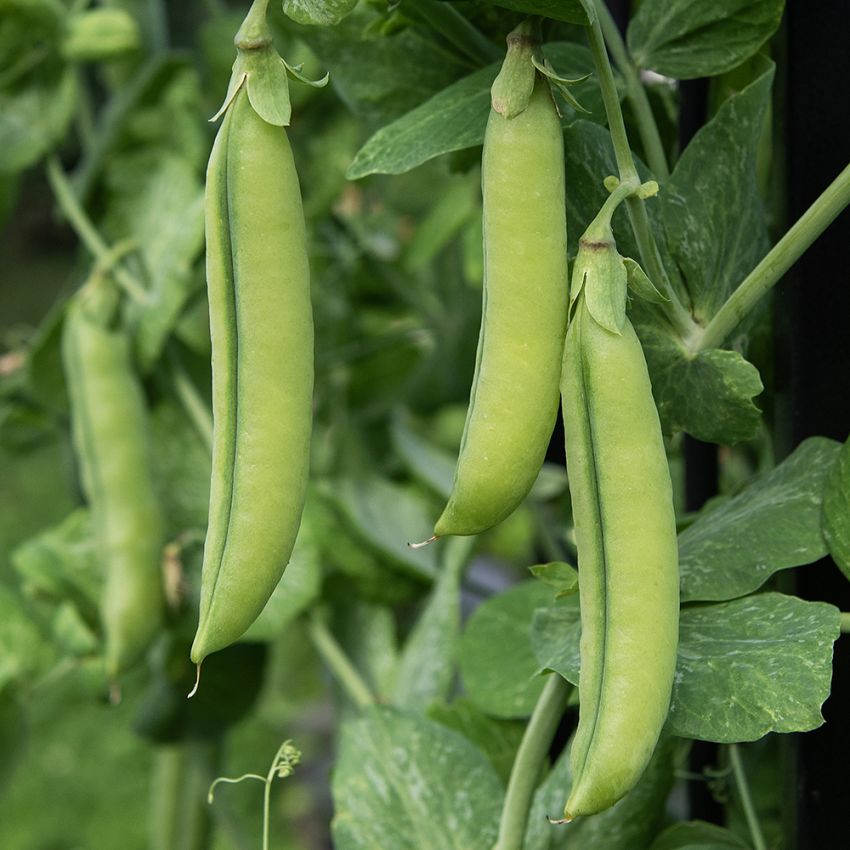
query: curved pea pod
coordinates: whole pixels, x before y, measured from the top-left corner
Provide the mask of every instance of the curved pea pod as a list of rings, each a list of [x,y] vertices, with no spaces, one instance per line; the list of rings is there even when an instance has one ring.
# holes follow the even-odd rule
[[[70,394],[74,448],[80,466],[83,489],[92,510],[98,554],[105,571],[105,584],[100,607],[105,636],[106,673],[112,680],[139,660],[161,627],[164,606],[161,569],[164,523],[152,480],[147,417],[143,394],[132,365],[130,341],[120,327],[111,325],[115,295],[104,290],[108,284],[102,280],[99,287],[87,286],[72,300],[65,318],[62,343],[63,362]]]
[[[313,376],[313,330],[306,237],[298,179],[285,129],[261,119],[250,103],[245,84],[229,102],[208,164],[206,196],[206,264],[211,323],[214,427],[210,512],[203,564],[199,624],[190,656],[195,663],[239,638],[259,614],[280,579],[290,557],[301,518],[309,470]]]
[[[582,634],[581,638],[580,717],[571,755],[574,782],[564,815],[568,819],[597,812],[614,804],[636,784],[650,759],[668,712],[677,652],[679,601],[678,555],[671,486],[661,430],[641,345],[624,311],[626,272],[612,240],[582,241],[573,276],[574,310],[566,336],[561,384],[568,470],[578,552]]]
[[[435,536],[476,534],[491,528],[511,514],[530,491],[542,464],[557,414],[560,365],[567,315],[567,267],[563,133],[546,81],[537,75],[527,107],[510,120],[492,109],[487,124],[482,165],[483,217],[485,273],[481,330],[468,412],[450,498],[434,529]]]

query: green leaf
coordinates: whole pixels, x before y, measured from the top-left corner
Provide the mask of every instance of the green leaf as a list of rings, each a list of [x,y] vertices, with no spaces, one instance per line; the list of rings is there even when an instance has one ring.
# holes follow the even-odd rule
[[[590,24],[585,1],[581,0],[489,0],[495,5],[526,14],[543,16],[553,19],[586,26]]]
[[[547,817],[558,817],[562,811],[572,783],[569,754],[569,747],[564,750],[544,782],[535,793],[529,815],[523,850],[645,850],[663,818],[665,802],[673,783],[674,747],[670,737],[661,739],[649,764],[636,786],[625,797],[612,807],[592,817],[582,818],[567,826],[550,824]]]
[[[475,745],[487,756],[500,779],[507,785],[517,751],[525,731],[525,723],[521,721],[494,718],[482,712],[469,699],[458,699],[449,704],[434,702],[426,712],[427,717],[461,734]]]
[[[36,163],[61,141],[76,110],[78,91],[78,80],[76,71],[66,66],[63,70],[39,75],[23,84],[13,84],[9,91],[0,91],[0,174],[14,174]]]
[[[631,311],[644,351],[652,383],[652,388],[663,430],[667,434],[684,431],[703,441],[729,445],[757,436],[762,414],[753,399],[762,392],[763,386],[758,370],[737,351],[710,349],[691,356],[671,327],[648,317],[647,307],[638,302],[633,302]]]
[[[343,724],[339,755],[332,785],[335,812],[331,827],[336,850],[373,850],[387,847],[396,850],[490,850],[495,840],[504,790],[487,758],[462,736],[432,721],[384,707],[373,707]]]
[[[347,478],[336,481],[327,492],[361,538],[374,547],[399,567],[414,576],[427,580],[435,576],[438,553],[437,547],[433,545],[414,550],[407,543],[426,540],[432,533],[434,518],[432,506],[414,490],[375,476],[366,478]]]
[[[51,654],[38,629],[19,597],[0,583],[0,691],[12,684],[20,682],[26,683],[29,678],[42,671],[49,665]]]
[[[373,173],[398,174],[406,172],[437,156],[482,144],[487,120],[490,110],[490,88],[498,72],[499,64],[494,63],[457,81],[401,117],[377,131],[358,152],[347,171],[348,180],[356,180]]]
[[[556,599],[578,593],[578,574],[574,567],[564,562],[550,562],[532,566],[528,568],[534,576],[549,586],[556,589]]]
[[[777,593],[764,593],[728,602],[683,608],[681,613],[678,660],[667,728],[675,735],[724,743],[754,740],[770,732],[807,731],[823,723],[820,708],[830,691],[832,644],[839,634],[839,611],[830,605],[804,601]],[[555,671],[574,684],[578,685],[580,626],[577,606],[571,597],[560,604],[535,612],[531,639],[541,667]]]
[[[822,530],[831,556],[846,577],[850,580],[850,439],[842,447],[834,464],[828,472],[824,494],[822,517]]]
[[[532,617],[536,608],[550,604],[553,595],[551,589],[536,581],[527,581],[519,584],[481,604],[470,617],[461,641],[460,652],[460,666],[462,678],[469,698],[481,709],[497,717],[511,718],[529,716],[544,685],[543,679],[537,675],[539,667],[532,648],[530,636]]]
[[[652,844],[650,850],[727,850],[732,847],[736,850],[746,850],[749,845],[727,829],[708,823],[695,821],[674,824],[662,832]]]
[[[707,3],[702,0],[644,0],[629,26],[627,39],[630,53],[639,67],[681,79],[718,75],[735,67],[754,54],[779,27],[785,0],[723,0]]]
[[[736,95],[726,100],[709,123],[697,133],[680,157],[669,181],[660,194],[661,211],[669,250],[684,275],[695,318],[703,324],[710,320],[735,287],[765,254],[769,246],[765,216],[756,181],[756,154],[766,111],[770,101],[775,66],[765,59],[763,73]]]
[[[671,732],[679,736],[726,743],[755,740],[770,732],[804,732],[823,724],[820,708],[830,693],[833,643],[839,635],[839,610],[828,604],[806,601],[776,593],[764,593],[724,603],[684,608],[680,624],[680,647],[668,725]]]
[[[826,554],[827,549],[821,530],[821,508],[827,476],[839,455],[839,444],[826,438],[813,437],[800,444],[790,456],[773,470],[757,479],[728,501],[712,506],[679,536],[681,591],[682,602],[732,599],[756,590],[776,571],[815,562]]]
[[[110,183],[113,198],[110,208],[110,230],[124,237],[131,233],[138,244],[138,253],[143,265],[150,301],[143,304],[129,302],[127,309],[128,319],[134,325],[136,348],[143,370],[150,369],[191,294],[202,286],[202,277],[193,273],[193,265],[201,253],[204,241],[203,205],[203,187],[193,163],[182,156],[159,151],[147,151],[121,159],[121,168],[112,171]]]
[[[311,507],[309,503],[305,507],[292,555],[283,576],[260,614],[240,640],[245,641],[270,641],[277,637],[290,622],[313,603],[319,595],[322,576],[318,545],[315,530],[311,518]]]
[[[375,133],[358,152],[348,169],[347,177],[352,180],[374,173],[398,174],[408,171],[437,156],[482,144],[490,108],[490,89],[500,68],[500,63],[494,63],[460,79]],[[545,52],[555,69],[566,74],[581,76],[593,67],[589,51],[581,45],[566,43],[546,45]],[[572,88],[576,98],[595,116],[602,120],[603,111],[597,82],[591,79]]]
[[[84,509],[77,509],[56,526],[50,527],[21,544],[12,552],[12,563],[20,579],[23,592],[29,597],[56,604],[71,602],[90,626],[99,623],[98,609],[103,570],[97,557],[95,540],[89,512]]]
[[[357,4],[357,0],[283,0],[283,9],[286,15],[298,23],[307,25],[328,26],[335,25],[345,17]]]
[[[393,417],[390,431],[395,449],[409,468],[422,482],[426,484],[444,499],[448,499],[451,491],[454,476],[455,460],[450,453],[430,442],[418,433],[413,426],[410,416],[406,411],[398,411]]]
[[[393,703],[400,707],[422,711],[435,699],[446,699],[449,695],[454,676],[456,651],[460,633],[460,579],[468,560],[472,541],[466,538],[454,538],[445,542],[443,563],[428,602],[405,643],[396,674]]]
[[[23,706],[12,687],[0,687],[0,750],[3,754],[3,758],[0,762],[0,796],[6,797],[6,788],[12,778],[25,750],[29,731],[26,717]]]

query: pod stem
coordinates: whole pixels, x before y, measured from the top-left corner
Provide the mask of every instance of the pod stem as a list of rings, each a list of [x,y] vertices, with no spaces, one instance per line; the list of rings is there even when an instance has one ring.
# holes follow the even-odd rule
[[[588,37],[601,90],[621,183],[628,183],[639,179],[629,143],[614,77],[601,29],[598,11],[601,4],[600,0],[593,0],[597,13],[588,30]],[[661,307],[671,324],[684,339],[693,331],[694,323],[689,313],[681,303],[669,280],[653,235],[647,213],[642,200],[636,196],[631,196],[626,201],[630,222],[639,250],[643,266],[656,287],[668,300]]]
[[[272,36],[270,28],[267,22],[267,12],[269,0],[254,0],[234,39],[234,43],[238,50],[252,50],[264,48],[272,44]]]
[[[740,756],[739,747],[735,744],[729,744],[728,751],[731,765],[741,804],[750,833],[754,850],[768,850],[750,793],[749,786]]]
[[[369,687],[334,637],[318,611],[314,609],[309,616],[308,625],[308,635],[314,647],[335,678],[358,708],[363,709],[378,702]]]
[[[62,212],[80,240],[102,267],[108,268],[121,288],[136,302],[143,305],[150,302],[150,296],[142,283],[117,262],[124,248],[110,246],[102,236],[79,203],[72,186],[57,157],[53,155],[47,159],[46,168],[47,177],[55,198]]]
[[[557,673],[551,673],[538,699],[524,734],[512,767],[501,817],[498,838],[494,850],[522,850],[530,806],[540,777],[541,767],[566,706],[572,686]]]
[[[644,87],[641,82],[637,69],[632,61],[618,28],[606,4],[601,2],[596,8],[604,40],[625,82],[626,88],[626,95],[632,107],[638,130],[647,158],[647,163],[654,174],[660,181],[666,181],[670,175],[669,168],[658,128]]]
[[[771,289],[832,222],[850,203],[850,164],[842,171],[745,278],[730,296],[704,329],[695,329],[687,340],[689,349],[693,355],[710,348],[720,347],[738,324]]]

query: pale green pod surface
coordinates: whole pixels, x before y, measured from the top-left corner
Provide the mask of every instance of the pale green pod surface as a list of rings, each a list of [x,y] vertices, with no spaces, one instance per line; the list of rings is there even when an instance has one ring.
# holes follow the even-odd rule
[[[78,296],[69,308],[63,332],[63,358],[70,396],[74,445],[81,469],[83,487],[93,515],[98,552],[105,571],[105,584],[101,602],[101,616],[104,628],[106,672],[112,679],[138,661],[161,627],[164,606],[161,567],[164,524],[151,476],[150,451],[146,411],[142,391],[133,371],[128,337],[119,329],[110,328],[88,312]]]
[[[528,108],[510,120],[491,110],[486,131],[482,167],[485,275],[482,318],[475,372],[465,428],[450,499],[435,526],[435,536],[477,534],[493,526],[511,514],[529,492],[539,472],[553,430],[558,404],[558,382],[566,322],[568,294],[563,139],[561,126],[547,84],[538,77]]]
[[[308,479],[313,378],[313,332],[306,236],[298,178],[285,130],[264,122],[252,109],[243,86],[229,106],[216,139],[208,167],[206,204],[207,276],[211,320],[214,430],[210,514],[204,554],[199,625],[190,657],[196,662],[238,639],[262,611],[288,563],[300,522]]]
[[[580,717],[571,755],[574,782],[564,815],[569,818],[595,813],[612,805],[633,787],[648,764],[668,712],[677,653],[679,602],[678,554],[671,485],[661,431],[642,348],[628,318],[620,335],[601,327],[590,315],[582,292],[567,333],[563,359],[562,392],[568,469],[578,552],[582,634],[581,638]]]

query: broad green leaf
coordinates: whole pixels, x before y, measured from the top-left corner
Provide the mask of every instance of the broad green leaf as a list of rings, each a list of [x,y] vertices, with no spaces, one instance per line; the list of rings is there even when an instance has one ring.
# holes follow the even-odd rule
[[[779,26],[785,0],[720,0],[708,3],[703,0],[643,0],[628,29],[628,45],[632,57],[639,67],[681,79],[716,75],[732,69],[757,52]]]
[[[466,538],[454,538],[444,542],[442,565],[427,603],[406,641],[395,677],[393,704],[414,710],[424,710],[434,699],[448,699],[455,672],[455,659],[460,632],[460,579],[468,560],[472,541]]]
[[[51,654],[29,612],[18,596],[0,583],[0,691],[17,682],[23,682],[49,665]]]
[[[682,154],[669,181],[659,195],[668,248],[684,276],[694,316],[702,324],[707,323],[737,285],[765,254],[769,246],[765,215],[756,182],[756,154],[766,110],[770,102],[774,68],[771,62],[764,60],[764,72],[736,95],[726,100],[709,123],[698,132]]]
[[[188,529],[205,529],[208,518],[211,461],[209,450],[185,413],[174,401],[168,399],[163,401],[151,412],[150,423],[151,442],[155,448],[152,457],[156,485],[166,522],[168,536],[172,537]]]
[[[822,724],[820,708],[830,691],[832,644],[839,634],[839,612],[830,604],[807,602],[777,593],[764,593],[722,603],[686,607],[681,611],[678,659],[668,726],[675,735],[724,743],[754,740],[769,732],[807,731]],[[535,613],[532,635],[534,649],[541,667],[555,671],[574,684],[578,684],[580,625],[577,609],[571,598],[559,604]]]
[[[691,357],[671,328],[648,316],[652,309],[636,302],[632,309],[635,325],[643,347],[652,383],[652,388],[663,430],[668,434],[684,431],[703,441],[729,445],[755,437],[761,422],[761,412],[752,400],[762,392],[763,385],[757,369],[737,351],[710,349]]]
[[[726,743],[755,740],[770,732],[803,732],[822,725],[821,706],[830,693],[833,643],[839,635],[839,611],[829,604],[806,601],[776,593],[764,593],[724,603],[684,608],[681,614],[679,655],[668,724],[670,731],[679,736]]]
[[[730,850],[746,850],[749,845],[727,829],[708,823],[696,821],[692,822],[674,824],[661,833],[652,844],[650,850]]]
[[[259,616],[242,637],[241,641],[270,641],[277,637],[294,618],[313,603],[319,595],[322,576],[318,545],[311,518],[311,512],[309,502],[305,509],[290,561],[280,581]]]
[[[495,5],[509,9],[529,15],[537,15],[571,23],[587,26],[589,22],[587,7],[587,0],[489,0]]]
[[[558,604],[539,608],[534,612],[531,633],[531,642],[535,655],[542,669],[556,671],[574,685],[578,685],[580,665],[579,643],[581,631],[579,596],[573,595],[561,600]]]
[[[300,29],[298,34],[317,56],[322,67],[331,69],[331,84],[344,103],[363,120],[384,124],[395,119],[444,88],[469,69],[456,55],[410,27],[380,37],[368,36],[368,30],[375,17],[363,8],[350,15],[334,27],[309,27]]]
[[[470,700],[463,698],[454,700],[451,704],[439,703],[432,703],[426,713],[427,717],[461,734],[475,745],[487,756],[500,779],[507,784],[516,754],[526,728],[524,721],[494,718],[481,711]]]
[[[374,134],[358,152],[349,168],[347,176],[351,181],[374,173],[400,174],[418,166],[434,157],[482,144],[490,107],[490,89],[501,64],[494,63],[458,80]],[[545,47],[546,55],[557,71],[568,76],[580,77],[592,70],[592,61],[588,49],[578,44],[556,43]],[[597,83],[592,78],[574,87],[572,92],[581,104],[601,121],[603,112]],[[566,114],[576,116],[571,108]]]
[[[834,464],[828,472],[824,494],[822,517],[822,530],[831,556],[846,577],[850,580],[850,439],[842,447]]]
[[[348,478],[337,480],[328,492],[341,512],[347,517],[358,535],[404,570],[415,576],[428,580],[436,574],[437,548],[433,545],[414,550],[407,543],[423,541],[432,535],[434,518],[432,506],[414,490],[374,476],[369,478]]]
[[[491,850],[496,836],[504,789],[485,755],[461,735],[427,719],[384,707],[373,707],[343,725],[339,754],[332,784],[335,813],[331,826],[335,850],[373,850],[386,847],[396,850]]]
[[[564,562],[550,562],[548,563],[535,565],[529,568],[533,575],[547,585],[557,590],[556,599],[573,594],[578,592],[578,574],[574,567]]]
[[[673,766],[674,747],[671,738],[662,738],[644,774],[629,794],[612,807],[592,817],[581,818],[568,825],[553,825],[548,822],[548,817],[560,817],[572,783],[568,746],[562,753],[546,779],[535,793],[529,815],[523,850],[645,850],[662,821],[665,802],[673,782]]]
[[[31,598],[48,601],[54,605],[64,602],[72,603],[90,627],[99,622],[98,609],[103,570],[97,558],[96,545],[89,513],[86,509],[77,509],[57,525],[49,528],[21,544],[12,552],[12,563],[20,579],[22,591]]]
[[[328,26],[335,25],[347,15],[357,4],[357,0],[283,0],[283,10],[291,19],[301,24],[310,25]]]
[[[417,477],[443,499],[448,499],[451,491],[455,467],[455,459],[451,454],[420,435],[412,424],[409,414],[400,410],[392,419],[391,434],[394,446],[406,464]]]
[[[681,591],[682,602],[733,599],[756,590],[776,571],[814,562],[827,554],[827,548],[821,530],[821,509],[827,477],[839,455],[839,444],[825,438],[813,437],[800,444],[790,456],[773,470],[757,479],[734,497],[710,508],[679,536]]]
[[[143,369],[151,368],[190,295],[202,285],[202,277],[193,273],[193,266],[202,251],[204,236],[203,209],[203,187],[193,163],[182,156],[156,151],[122,159],[122,170],[113,172],[110,189],[115,193],[111,208],[110,224],[113,231],[135,239],[148,287],[149,302],[141,304],[130,300],[127,311],[130,322],[134,325],[136,349]]]
[[[536,608],[550,604],[553,596],[552,590],[539,582],[529,581],[515,586],[481,604],[470,617],[461,641],[460,652],[460,666],[463,682],[469,697],[479,708],[494,716],[508,718],[529,716],[544,685],[543,679],[536,675],[539,670],[530,639],[532,617]]]
[[[13,687],[0,687],[0,750],[3,754],[0,764],[0,797],[6,796],[6,788],[14,774],[27,743],[28,727],[27,720],[22,704]]]

